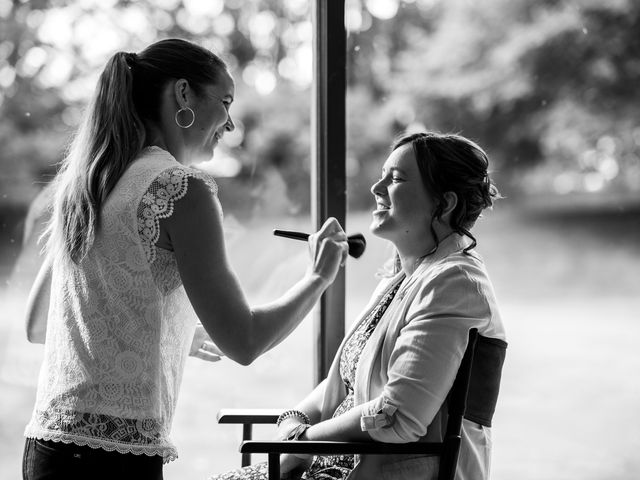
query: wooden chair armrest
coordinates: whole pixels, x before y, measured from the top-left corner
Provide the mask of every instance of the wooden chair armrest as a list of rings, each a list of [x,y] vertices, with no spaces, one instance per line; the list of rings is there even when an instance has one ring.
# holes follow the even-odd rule
[[[245,408],[241,409],[221,409],[217,415],[217,422],[223,424],[275,424],[279,416],[284,410],[282,409],[250,409]]]
[[[286,453],[322,455],[361,454],[441,454],[444,448],[442,443],[415,442],[411,443],[352,442],[321,441],[245,441],[241,443],[239,450],[243,453],[282,454]]]

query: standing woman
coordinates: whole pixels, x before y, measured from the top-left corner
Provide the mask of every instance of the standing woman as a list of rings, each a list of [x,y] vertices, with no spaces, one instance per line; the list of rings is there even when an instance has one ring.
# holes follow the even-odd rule
[[[189,321],[188,309],[192,306],[209,336],[224,354],[245,366],[284,339],[301,321],[334,278],[347,253],[346,236],[335,219],[328,220],[320,231],[310,237],[311,262],[304,277],[279,299],[267,305],[250,308],[228,262],[224,246],[221,208],[214,179],[186,165],[209,157],[225,132],[235,129],[229,111],[234,95],[234,83],[223,61],[209,51],[184,40],[170,39],[154,43],[140,53],[115,53],[102,72],[93,100],[57,177],[52,215],[47,234],[46,259],[32,291],[27,328],[30,341],[41,341],[46,333],[45,354],[32,418],[25,429],[24,479],[162,479],[162,464],[178,457],[169,435],[186,356],[193,341],[196,325]]]

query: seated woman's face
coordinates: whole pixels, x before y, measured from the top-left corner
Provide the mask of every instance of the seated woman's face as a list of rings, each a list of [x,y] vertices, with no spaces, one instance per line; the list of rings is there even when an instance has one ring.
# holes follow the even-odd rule
[[[372,214],[373,218],[370,229],[375,235],[393,242],[400,252],[413,253],[415,249],[423,250],[431,245],[432,239],[430,228],[431,217],[434,210],[434,202],[426,190],[421,178],[414,154],[412,146],[408,144],[394,150],[383,165],[381,178],[371,187],[371,191],[375,198],[376,207]]]

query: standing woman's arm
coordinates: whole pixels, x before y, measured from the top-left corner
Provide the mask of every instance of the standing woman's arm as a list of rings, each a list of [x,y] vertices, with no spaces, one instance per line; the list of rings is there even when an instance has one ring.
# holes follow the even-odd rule
[[[190,178],[187,194],[175,203],[173,214],[161,222],[161,228],[166,229],[186,292],[200,320],[214,342],[228,357],[237,362],[246,365],[284,339],[310,311],[326,288],[332,283],[341,265],[346,259],[348,247],[345,234],[336,220],[327,221],[321,231],[310,237],[312,261],[305,275],[280,298],[269,304],[251,308],[228,261],[223,236],[221,209],[218,201],[204,181],[198,178]],[[247,251],[246,255],[256,255],[260,252]]]
[[[44,344],[46,336],[47,319],[51,293],[51,277],[52,277],[50,257],[47,255],[37,275],[28,297],[26,316],[26,330],[28,342]]]

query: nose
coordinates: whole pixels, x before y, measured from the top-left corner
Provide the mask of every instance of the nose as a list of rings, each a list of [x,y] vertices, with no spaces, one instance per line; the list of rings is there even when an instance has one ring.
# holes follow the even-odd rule
[[[230,115],[228,115],[228,119],[224,127],[227,132],[231,132],[235,130],[235,125]]]
[[[371,186],[370,190],[373,195],[376,196],[384,196],[386,193],[386,188],[384,178],[381,178]]]

